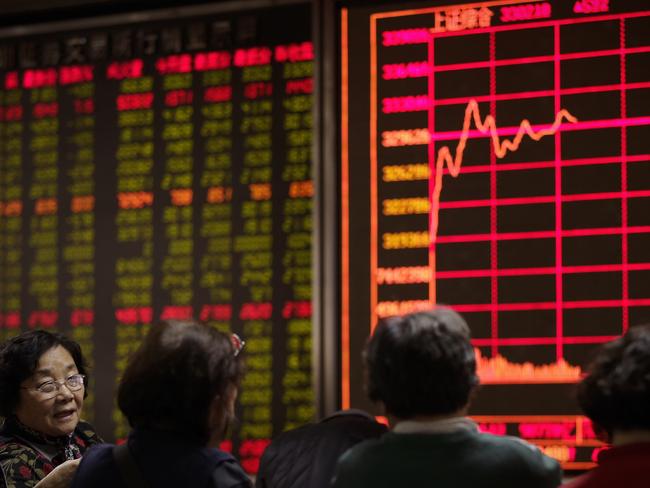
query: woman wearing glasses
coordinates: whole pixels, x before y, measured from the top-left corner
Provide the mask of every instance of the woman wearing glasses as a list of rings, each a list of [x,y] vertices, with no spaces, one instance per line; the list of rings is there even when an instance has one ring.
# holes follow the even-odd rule
[[[6,418],[0,430],[0,487],[17,488],[30,487],[47,488],[68,486],[74,474],[80,458],[89,446],[101,442],[90,425],[80,420],[87,384],[85,364],[79,345],[61,334],[39,330],[26,332],[9,340],[0,346],[0,416]]]
[[[237,336],[230,336],[202,324],[190,321],[169,321],[152,327],[142,344],[131,357],[118,387],[118,406],[130,423],[132,430],[126,443],[119,446],[105,445],[91,449],[83,458],[75,477],[72,487],[114,488],[125,487],[175,488],[179,487],[250,488],[250,481],[234,458],[216,447],[223,438],[229,424],[234,416],[234,405],[242,372],[241,351],[244,344]]]

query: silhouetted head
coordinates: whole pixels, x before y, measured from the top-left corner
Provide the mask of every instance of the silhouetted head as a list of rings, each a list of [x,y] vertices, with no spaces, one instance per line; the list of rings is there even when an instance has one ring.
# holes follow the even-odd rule
[[[615,431],[638,430],[650,430],[650,325],[632,327],[625,335],[604,345],[595,359],[588,368],[587,375],[578,386],[578,401],[585,414],[598,426],[604,429],[611,435]]]
[[[231,337],[205,325],[191,321],[169,321],[153,327],[138,350],[132,356],[121,380],[118,392],[118,405],[127,418],[132,427],[174,431],[194,439],[201,444],[214,443],[223,432],[234,414],[234,403],[242,373],[242,366],[237,343],[232,341]]]
[[[467,406],[472,391],[478,383],[474,351],[471,345],[469,328],[461,316],[449,308],[438,307],[431,311],[414,313],[400,317],[391,317],[380,321],[366,347],[365,358],[368,376],[367,385],[370,400],[382,402],[389,414],[402,419],[407,419],[417,416],[434,416],[452,414]]]

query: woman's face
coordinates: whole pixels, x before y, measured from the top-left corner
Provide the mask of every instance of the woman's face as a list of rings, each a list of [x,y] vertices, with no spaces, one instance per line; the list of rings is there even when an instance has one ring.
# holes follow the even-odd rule
[[[84,388],[74,391],[70,391],[64,382],[69,377],[79,372],[72,357],[68,351],[61,346],[56,346],[45,352],[39,359],[35,372],[21,384],[20,400],[15,412],[18,419],[29,428],[51,436],[60,436],[72,433],[78,424],[83,404]],[[59,388],[55,393],[45,394],[35,389],[47,381],[58,381]]]

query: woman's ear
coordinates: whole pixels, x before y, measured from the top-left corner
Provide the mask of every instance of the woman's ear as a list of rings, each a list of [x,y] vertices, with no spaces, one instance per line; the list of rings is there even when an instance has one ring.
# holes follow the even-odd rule
[[[234,418],[235,404],[238,394],[238,389],[236,385],[230,384],[226,390],[225,399],[225,403],[230,419]]]

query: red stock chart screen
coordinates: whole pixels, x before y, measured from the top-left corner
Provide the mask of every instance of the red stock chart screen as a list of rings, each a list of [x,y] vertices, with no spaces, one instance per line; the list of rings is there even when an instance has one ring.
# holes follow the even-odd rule
[[[597,347],[637,324],[650,321],[650,11],[646,1],[576,1],[552,2],[498,1],[468,4],[432,2],[406,9],[402,6],[343,9],[341,14],[342,342],[342,404],[370,408],[363,394],[360,350],[378,319],[445,303],[463,314],[471,327],[481,385],[471,412],[484,431],[520,436],[536,443],[567,468],[589,468],[601,446],[588,419],[581,416],[574,398],[574,386]]]

